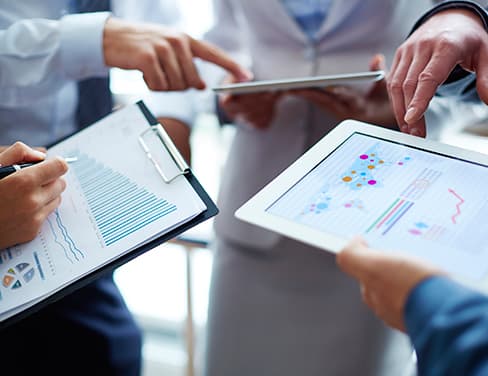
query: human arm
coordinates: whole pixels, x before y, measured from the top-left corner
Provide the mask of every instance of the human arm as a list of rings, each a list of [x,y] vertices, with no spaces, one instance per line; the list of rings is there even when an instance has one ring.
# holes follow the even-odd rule
[[[90,77],[107,75],[107,67],[113,66],[126,69],[138,69],[143,72],[149,87],[158,90],[172,90],[193,87],[203,88],[203,84],[194,66],[193,58],[197,57],[219,65],[238,76],[247,75],[245,71],[221,51],[205,42],[197,41],[186,35],[156,24],[130,22],[111,17],[108,12],[67,15],[56,21],[43,19],[27,19],[14,22],[7,29],[0,31],[0,61],[2,68],[0,78],[0,88],[4,89],[37,87],[49,91],[58,84],[60,78],[77,80]]]
[[[369,249],[364,241],[355,238],[336,258],[340,268],[360,282],[363,299],[376,315],[392,327],[406,332],[410,337],[417,354],[419,375],[483,375],[488,371],[488,297],[462,286],[443,275],[441,271],[422,262],[402,256]]]
[[[362,297],[365,303],[372,309],[375,314],[389,325],[401,331],[405,331],[404,311],[407,298],[414,287],[423,280],[433,275],[442,274],[438,269],[413,259],[396,254],[372,250],[367,245],[365,241],[360,238],[356,238],[347,245],[337,256],[337,263],[342,270],[360,282]]]
[[[204,89],[205,84],[198,72],[193,60],[195,57],[223,68],[241,80],[246,80],[250,77],[250,73],[235,62],[224,52],[208,42],[195,39],[186,34],[156,24],[138,23],[130,22],[115,18],[109,18],[104,29],[103,43],[104,59],[106,64],[111,67],[116,67],[124,69],[136,69],[142,71],[147,84],[150,89],[159,91],[176,90],[183,90],[189,88]]]
[[[435,277],[426,279],[415,287],[408,298],[404,313],[407,332],[411,339],[417,354],[419,375],[484,375],[488,373],[488,297],[480,293],[463,286],[445,277]]]
[[[66,162],[58,158],[47,160],[30,167],[23,169],[0,180],[0,196],[2,200],[2,206],[0,210],[0,249],[32,240],[37,234],[42,224],[48,215],[60,205],[61,195],[65,188],[65,182],[60,178],[67,170]],[[7,165],[24,162],[38,162],[44,159],[45,155],[28,147],[19,141],[0,154],[0,164]]]
[[[454,68],[459,65],[462,69],[477,73],[477,85],[478,93],[483,101],[488,101],[488,64],[482,62],[488,61],[488,36],[486,32],[486,24],[487,16],[483,9],[473,2],[465,1],[449,1],[436,7],[419,21],[416,29],[406,41],[397,50],[388,79],[388,88],[397,121],[402,131],[421,136],[425,136],[425,125],[424,114],[438,87],[445,82]]]
[[[36,91],[36,95],[42,95],[61,85],[63,80],[70,79],[77,80],[95,76],[105,76],[108,72],[104,62],[101,44],[105,23],[110,14],[106,12],[85,14],[73,14],[67,15],[58,20],[40,19],[20,19],[10,24],[4,29],[0,31],[0,87],[3,91],[21,89]],[[1,10],[0,14],[3,19],[9,19]]]

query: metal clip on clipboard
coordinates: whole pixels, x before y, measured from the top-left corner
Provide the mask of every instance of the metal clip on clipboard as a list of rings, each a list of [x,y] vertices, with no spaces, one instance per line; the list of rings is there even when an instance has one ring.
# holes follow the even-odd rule
[[[153,164],[159,174],[167,185],[178,177],[186,174],[190,172],[190,168],[178,150],[169,136],[160,123],[156,125],[152,125],[146,130],[139,135],[139,143],[143,149],[147,157]],[[147,134],[150,133],[157,137],[162,143],[168,153],[177,166],[178,172],[170,176],[164,173],[162,168],[151,152],[149,147],[144,139]]]

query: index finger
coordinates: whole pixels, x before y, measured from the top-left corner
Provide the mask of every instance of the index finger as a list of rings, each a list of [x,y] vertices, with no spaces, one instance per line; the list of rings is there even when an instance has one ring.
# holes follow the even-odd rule
[[[238,64],[224,52],[218,48],[207,42],[190,38],[190,44],[191,50],[194,56],[215,64],[223,68],[236,77],[240,81],[249,81],[253,77],[252,73]]]
[[[55,157],[55,158],[47,160],[35,165],[21,170],[17,174],[30,174],[37,185],[43,186],[57,179],[63,175],[68,171],[68,165],[63,159],[59,157]]]
[[[391,70],[387,77],[387,84],[388,92],[396,121],[402,132],[406,132],[407,128],[404,120],[406,109],[406,105],[404,101],[403,88],[403,84],[407,71],[408,64],[404,64],[406,60],[410,61],[410,57],[404,58],[405,52],[400,48],[395,55]]]
[[[438,88],[448,77],[451,71],[456,65],[456,61],[449,62],[446,56],[441,56],[435,53],[423,71],[419,74],[417,87],[411,101],[408,105],[404,120],[409,125],[418,122],[424,114],[431,100],[434,96]]]
[[[0,164],[7,165],[24,162],[34,162],[42,160],[46,157],[45,153],[38,151],[33,149],[21,142],[16,142],[1,153],[0,158]]]

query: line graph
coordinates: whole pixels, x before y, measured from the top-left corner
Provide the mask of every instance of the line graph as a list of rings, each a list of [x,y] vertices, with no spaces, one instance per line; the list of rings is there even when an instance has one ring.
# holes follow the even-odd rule
[[[63,222],[58,210],[56,210],[47,220],[51,233],[56,244],[58,244],[63,251],[64,254],[70,263],[74,263],[75,261],[79,261],[85,257],[84,252],[79,249],[72,238],[69,234]]]
[[[450,187],[448,190],[449,194],[450,193],[456,198],[458,199],[458,203],[456,205],[456,212],[451,218],[453,224],[456,224],[456,216],[457,218],[460,214],[461,216],[461,205],[464,204],[465,200],[457,193],[452,189]]]

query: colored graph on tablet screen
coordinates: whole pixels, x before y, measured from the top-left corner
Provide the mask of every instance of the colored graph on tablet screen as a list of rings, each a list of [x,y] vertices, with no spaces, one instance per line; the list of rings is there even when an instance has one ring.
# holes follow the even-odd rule
[[[356,133],[320,163],[266,210],[270,213],[329,233],[348,238],[360,234],[371,243],[383,248],[398,248],[413,249],[419,254],[440,255],[450,249],[465,255],[488,255],[485,237],[488,230],[488,196],[484,187],[488,187],[488,168],[467,162]]]

